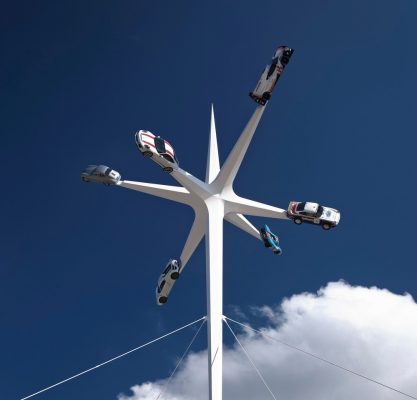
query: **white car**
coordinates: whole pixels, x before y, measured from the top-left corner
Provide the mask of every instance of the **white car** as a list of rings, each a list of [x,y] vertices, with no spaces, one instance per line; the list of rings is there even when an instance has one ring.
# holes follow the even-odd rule
[[[283,72],[286,65],[289,61],[294,50],[286,46],[280,46],[273,55],[271,65],[267,65],[261,76],[261,77],[254,91],[249,93],[249,96],[256,102],[264,106],[271,97],[271,94],[279,78]]]
[[[304,222],[314,224],[321,225],[323,229],[327,230],[333,227],[337,226],[340,221],[340,213],[338,210],[331,208],[322,206],[317,203],[309,202],[299,202],[293,201],[289,203],[287,212],[287,216],[295,222],[298,226]]]
[[[120,173],[104,165],[89,165],[82,171],[81,175],[81,179],[85,182],[93,182],[102,183],[107,186],[116,184],[120,181],[121,177]]]
[[[177,260],[171,259],[168,263],[165,269],[159,278],[155,293],[156,293],[156,300],[157,304],[161,306],[167,302],[170,293],[176,280],[180,277],[180,264]]]
[[[156,163],[160,165],[165,172],[171,173],[174,169],[178,169],[179,164],[173,148],[168,141],[164,140],[160,136],[156,136],[150,132],[145,130],[139,130],[135,135],[135,140],[138,148],[141,153],[145,156],[153,159]]]

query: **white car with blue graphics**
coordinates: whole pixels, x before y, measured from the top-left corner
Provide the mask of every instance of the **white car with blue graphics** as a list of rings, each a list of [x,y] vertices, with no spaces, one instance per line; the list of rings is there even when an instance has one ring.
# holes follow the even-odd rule
[[[289,203],[287,212],[287,216],[294,221],[295,224],[299,225],[304,222],[312,224],[321,225],[323,229],[327,230],[338,225],[340,221],[340,213],[338,210],[331,208],[322,206],[317,203],[309,202],[301,202],[293,201]]]

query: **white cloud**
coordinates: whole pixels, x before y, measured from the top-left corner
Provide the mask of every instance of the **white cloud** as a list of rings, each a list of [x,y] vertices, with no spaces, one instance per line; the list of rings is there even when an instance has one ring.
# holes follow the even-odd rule
[[[253,310],[257,315],[266,318],[267,327],[261,328],[266,334],[332,361],[417,397],[417,305],[409,294],[397,295],[385,289],[356,287],[341,281],[330,283],[316,294],[303,293],[284,300],[279,307],[264,306]],[[304,355],[263,337],[241,332],[239,338],[277,398],[289,400],[302,399],[317,400],[336,399],[340,400],[365,399],[397,400],[405,397]],[[223,392],[225,400],[270,400],[270,396],[238,346],[224,350]],[[175,375],[161,400],[207,400],[207,366],[206,351],[189,355]],[[129,395],[121,394],[117,400],[154,400],[166,383],[166,379],[158,381],[144,383],[133,386]],[[238,326],[231,324],[236,332]],[[226,326],[224,334],[228,334]]]

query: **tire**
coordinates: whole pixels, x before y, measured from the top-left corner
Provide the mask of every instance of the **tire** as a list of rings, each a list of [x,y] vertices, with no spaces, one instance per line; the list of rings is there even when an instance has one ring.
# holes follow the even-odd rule
[[[271,93],[269,92],[264,92],[262,96],[262,98],[268,101],[268,99],[269,101],[271,97]]]
[[[151,158],[153,155],[154,154],[150,151],[146,151],[142,154],[146,157]]]
[[[331,227],[332,226],[328,223],[324,223],[323,222],[322,227],[324,230],[329,230]]]
[[[179,272],[174,272],[170,275],[171,279],[176,280],[178,279],[180,275]]]
[[[158,299],[160,300],[158,300],[160,304],[165,304],[167,302],[168,298],[164,296],[163,296]]]
[[[163,167],[163,171],[169,173],[173,172],[173,168],[171,167]]]
[[[294,219],[294,223],[297,225],[301,225],[303,221],[302,220],[302,219],[297,217],[297,218]]]
[[[84,177],[83,177],[80,179],[84,182],[88,182],[87,183],[91,181],[88,180]]]

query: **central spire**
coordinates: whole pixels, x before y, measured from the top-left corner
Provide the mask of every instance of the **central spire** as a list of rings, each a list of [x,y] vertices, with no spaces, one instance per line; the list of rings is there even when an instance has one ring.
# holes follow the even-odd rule
[[[220,169],[217,140],[213,106],[212,104],[211,111],[211,120],[209,142],[207,159],[206,176],[205,181],[208,185],[216,178]]]

